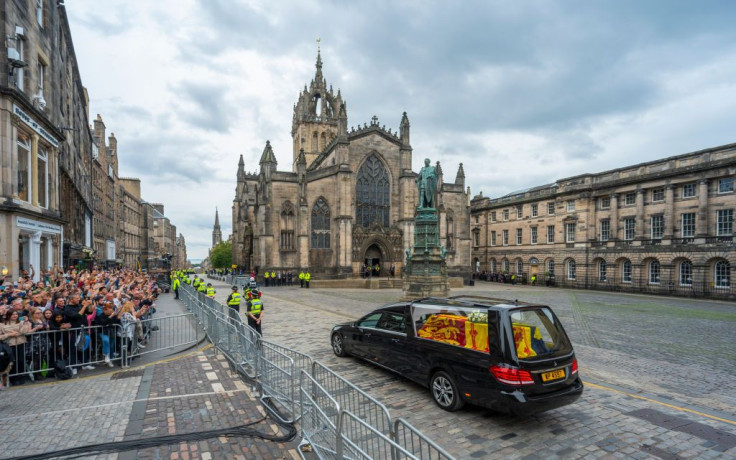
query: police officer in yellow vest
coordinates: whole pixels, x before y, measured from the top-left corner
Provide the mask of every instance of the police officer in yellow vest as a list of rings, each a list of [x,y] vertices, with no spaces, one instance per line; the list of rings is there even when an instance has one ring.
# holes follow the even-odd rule
[[[238,321],[240,320],[239,313],[240,309],[241,295],[238,291],[238,286],[232,286],[232,293],[228,296],[227,300],[227,304],[229,308],[230,317]]]
[[[254,296],[248,300],[247,307],[247,311],[248,323],[250,327],[254,329],[260,334],[262,334],[261,328],[261,324],[264,313],[263,304],[261,299],[257,296]]]
[[[310,278],[311,280],[311,274],[307,271],[305,274],[304,281],[305,279],[305,284],[306,288],[309,288]]]
[[[178,276],[173,276],[172,288],[175,294],[175,299],[179,299],[179,295],[180,281]]]
[[[270,273],[266,270],[264,274],[264,282],[266,287],[270,286],[269,285],[269,279]]]
[[[197,287],[197,291],[200,292],[207,294],[206,293],[206,284],[201,279]]]
[[[214,298],[216,291],[212,285],[211,283],[207,283],[206,290],[206,295],[209,297]]]
[[[195,289],[198,289],[200,283],[200,279],[196,276],[198,275],[194,275],[193,283],[192,284]]]
[[[300,271],[299,275],[298,276],[300,283],[300,287],[303,288],[304,288],[304,281],[305,275],[303,271]]]
[[[276,275],[274,271],[272,271],[270,277],[271,282],[272,286],[276,286]]]

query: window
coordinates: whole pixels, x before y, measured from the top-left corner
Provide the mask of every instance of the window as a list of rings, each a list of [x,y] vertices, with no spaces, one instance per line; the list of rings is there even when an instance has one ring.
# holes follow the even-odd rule
[[[636,226],[635,218],[632,217],[624,219],[624,240],[633,240],[635,237],[635,230]]]
[[[681,286],[692,286],[692,263],[686,260],[680,263],[679,270],[679,282]]]
[[[598,279],[603,282],[607,281],[607,265],[606,261],[601,261],[599,262],[598,267]]]
[[[518,205],[516,208],[516,215],[517,219],[521,219],[523,216],[523,205]]]
[[[575,232],[576,224],[574,223],[567,223],[566,225],[565,223],[566,231],[566,242],[569,243],[574,243],[575,241]]]
[[[496,231],[491,231],[491,246],[495,246],[496,244]]]
[[[718,192],[719,194],[726,193],[730,193],[734,192],[734,179],[732,178],[722,178],[724,179],[719,179],[718,184]]]
[[[502,260],[502,271],[506,273],[508,273],[509,269],[509,262],[507,259],[503,259],[505,260]]]
[[[652,189],[652,201],[655,202],[664,201],[664,189],[662,188]]]
[[[546,270],[550,275],[554,275],[555,265],[555,263],[553,259],[551,259],[547,261],[547,266]]]
[[[521,245],[522,243],[522,229],[516,229],[516,243],[517,245]]]
[[[489,214],[491,214],[491,221],[494,222],[496,221],[496,211],[493,211]]]
[[[569,260],[567,264],[567,279],[570,280],[575,280],[576,278],[576,262],[573,260]]]
[[[390,181],[388,173],[382,162],[376,155],[372,153],[359,169],[356,182],[356,220],[358,225],[366,228],[377,223],[388,229],[389,225],[390,203]]]
[[[729,209],[725,210],[717,210],[717,236],[729,236],[733,235],[733,210]]]
[[[523,264],[521,260],[517,260],[516,263],[516,274],[518,275],[522,275],[523,273]]]
[[[475,223],[478,224],[479,222],[479,215],[475,215],[474,218]]]
[[[538,242],[538,231],[537,227],[531,227],[530,232],[531,230],[531,244],[537,244]]]
[[[285,202],[280,216],[280,227],[281,229],[280,248],[284,250],[291,250],[295,249],[295,212],[293,207],[290,202]]]
[[[449,213],[446,217],[446,249],[453,250],[454,244],[454,236],[455,232],[454,219]]]
[[[690,183],[692,184],[687,184],[683,185],[682,190],[682,198],[691,198],[696,196],[696,184],[694,183]]]
[[[554,225],[550,225],[548,226],[547,227],[547,244],[554,243]]]
[[[622,281],[626,283],[631,283],[632,281],[632,265],[630,261],[629,260],[625,260],[622,265]]]
[[[43,0],[36,0],[36,18],[37,22],[40,27],[43,27],[44,23],[43,8]]]
[[[663,237],[664,229],[664,215],[657,215],[650,218],[651,226],[651,239],[660,239]]]
[[[43,96],[44,91],[45,75],[45,67],[46,67],[43,63],[39,58],[37,65],[37,95]]]
[[[569,200],[566,202],[567,210],[568,212],[575,211],[575,201],[573,200]]]
[[[508,221],[509,219],[509,211],[510,210],[507,209],[503,210],[503,219],[504,221]]]
[[[610,207],[610,197],[603,197],[599,198],[599,209],[609,209]]]
[[[491,271],[492,273],[496,273],[497,269],[497,263],[495,259],[492,259],[491,262]]]
[[[608,241],[610,238],[610,219],[602,219],[600,222],[600,241]]]
[[[381,318],[382,313],[373,313],[361,319],[357,323],[357,327],[370,328],[375,328]]]
[[[548,215],[554,215],[555,213],[555,206],[554,202],[549,202],[548,204],[547,202],[548,211]]]
[[[406,318],[403,313],[389,312],[384,312],[383,315],[377,325],[377,328],[393,332],[401,333],[406,334]]]
[[[38,205],[45,208],[48,207],[48,187],[49,183],[48,152],[39,148],[37,156],[37,165],[36,178],[38,185]]]
[[[636,193],[627,193],[624,198],[625,200],[625,205],[635,205],[636,201]]]
[[[476,229],[473,233],[474,241],[474,246],[477,247],[479,246],[480,240],[480,232],[477,230]]]
[[[328,205],[324,198],[320,197],[312,208],[311,225],[312,229],[311,236],[311,245],[313,249],[330,249],[330,210]]]
[[[714,269],[714,281],[715,287],[720,288],[726,288],[730,287],[730,263],[727,261],[720,261],[715,264]]]
[[[538,205],[536,204],[532,204],[531,207],[531,213],[532,217],[538,217]]]
[[[655,260],[649,263],[649,284],[660,284],[660,263]]]
[[[23,67],[15,68],[15,80],[16,86],[20,91],[24,91],[24,79],[25,73]],[[21,36],[17,36],[16,42],[17,50],[19,54],[20,61],[25,62],[24,50],[25,42]]]
[[[509,244],[509,235],[508,230],[503,230],[503,239],[502,243],[505,247],[506,246]]]
[[[18,133],[17,142],[18,167],[17,170],[17,187],[16,191],[19,199],[24,201],[31,202],[30,194],[32,176],[31,173],[31,160],[30,155],[31,149],[30,138],[22,133]]]
[[[682,230],[681,228],[682,237],[685,238],[695,237],[695,229],[696,217],[695,213],[683,213],[681,217],[682,222],[681,224]]]

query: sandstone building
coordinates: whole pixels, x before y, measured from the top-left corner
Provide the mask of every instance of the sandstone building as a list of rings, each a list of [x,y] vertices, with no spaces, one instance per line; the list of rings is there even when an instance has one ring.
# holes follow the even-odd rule
[[[398,276],[403,265],[405,249],[412,247],[414,215],[417,203],[416,173],[412,171],[412,154],[409,120],[405,112],[397,132],[379,124],[377,117],[357,128],[348,129],[348,113],[346,103],[339,89],[335,92],[323,77],[321,56],[318,51],[315,77],[300,93],[293,112],[291,136],[293,145],[291,171],[279,171],[272,147],[267,140],[257,173],[246,173],[242,156],[238,165],[236,194],[233,204],[233,263],[244,269],[294,270],[307,269],[319,277],[344,277],[360,275],[363,264],[379,264],[385,271],[394,263]],[[442,243],[447,249],[448,274],[453,275],[470,274],[469,194],[461,164],[454,181],[445,182],[440,175],[438,187],[438,205]]]
[[[538,283],[554,280],[555,285],[693,295],[731,296],[733,281],[732,265],[736,262],[733,219],[736,206],[734,183],[736,172],[736,144],[722,146],[595,174],[583,174],[494,199],[478,196],[471,201],[472,209],[473,266],[476,273],[515,274],[528,282],[535,275]]]

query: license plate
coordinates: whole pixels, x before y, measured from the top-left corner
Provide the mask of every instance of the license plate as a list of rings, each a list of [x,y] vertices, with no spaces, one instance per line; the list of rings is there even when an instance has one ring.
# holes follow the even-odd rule
[[[565,377],[565,373],[564,369],[560,369],[554,371],[543,373],[541,375],[542,381],[545,382],[564,378]]]

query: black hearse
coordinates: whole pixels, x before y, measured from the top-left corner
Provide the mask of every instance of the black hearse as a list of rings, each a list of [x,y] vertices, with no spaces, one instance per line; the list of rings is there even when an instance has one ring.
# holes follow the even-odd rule
[[[433,399],[443,410],[454,411],[460,409],[466,402],[504,412],[520,415],[536,413],[573,403],[584,392],[573,348],[559,320],[549,306],[529,304],[505,300],[471,296],[459,296],[447,299],[431,298],[388,305],[369,314],[354,322],[336,325],[332,330],[331,342],[334,353],[339,356],[353,355],[383,367],[430,388]]]

